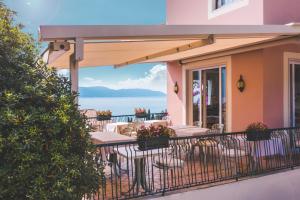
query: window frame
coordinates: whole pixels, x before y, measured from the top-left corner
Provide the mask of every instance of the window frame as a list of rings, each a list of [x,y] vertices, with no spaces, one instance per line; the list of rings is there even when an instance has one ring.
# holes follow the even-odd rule
[[[208,0],[208,19],[212,19],[213,18],[238,9],[246,6],[249,4],[249,0],[237,0],[228,4],[226,4],[218,8],[217,7],[217,0]]]

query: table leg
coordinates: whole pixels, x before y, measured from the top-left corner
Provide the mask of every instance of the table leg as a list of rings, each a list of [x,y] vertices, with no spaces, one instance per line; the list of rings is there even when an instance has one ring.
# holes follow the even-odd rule
[[[149,190],[148,185],[146,180],[145,159],[146,158],[136,158],[134,159],[135,169],[135,176],[133,181],[133,185],[132,185],[127,193],[129,193],[136,188],[136,192],[139,193],[141,187],[145,192],[148,192]]]
[[[139,176],[140,174],[140,180],[142,188],[146,191],[145,192],[149,191],[148,182],[147,184],[146,175],[146,171],[145,166],[146,168],[145,158],[141,158],[139,162],[140,162],[140,171]]]

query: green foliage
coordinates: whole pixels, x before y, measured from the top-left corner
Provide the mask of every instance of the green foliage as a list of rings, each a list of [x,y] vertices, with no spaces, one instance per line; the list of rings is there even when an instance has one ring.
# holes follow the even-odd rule
[[[0,1],[0,199],[81,199],[84,194],[89,194],[97,190],[98,177],[92,155],[94,150],[85,123],[84,117],[80,115],[74,102],[75,94],[71,94],[70,84],[68,80],[58,76],[54,70],[48,69],[46,65],[37,60],[38,53],[32,38],[21,31],[21,26],[14,23],[15,13],[7,8]]]

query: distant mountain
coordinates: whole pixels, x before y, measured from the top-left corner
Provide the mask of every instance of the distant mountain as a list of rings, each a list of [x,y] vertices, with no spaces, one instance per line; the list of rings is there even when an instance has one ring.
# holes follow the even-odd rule
[[[165,94],[161,92],[144,89],[122,89],[116,90],[105,87],[99,86],[97,87],[81,87],[79,88],[80,96],[83,97],[154,97],[165,96]]]

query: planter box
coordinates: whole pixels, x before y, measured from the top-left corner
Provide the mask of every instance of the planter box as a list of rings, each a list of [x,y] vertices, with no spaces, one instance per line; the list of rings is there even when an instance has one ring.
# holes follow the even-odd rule
[[[247,132],[247,141],[254,141],[269,140],[271,139],[271,131],[265,131],[263,132]]]
[[[148,116],[148,114],[146,113],[142,113],[138,114],[135,114],[135,117],[138,118],[147,118]]]
[[[109,115],[98,115],[97,118],[97,120],[102,121],[111,120],[111,116]]]
[[[165,136],[163,136],[161,137],[154,138],[147,140],[139,140],[138,142],[139,150],[143,151],[148,150],[160,148],[168,148],[169,146],[169,137]]]

